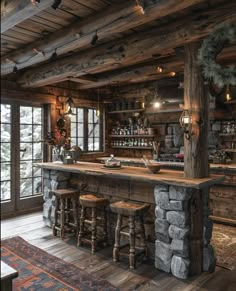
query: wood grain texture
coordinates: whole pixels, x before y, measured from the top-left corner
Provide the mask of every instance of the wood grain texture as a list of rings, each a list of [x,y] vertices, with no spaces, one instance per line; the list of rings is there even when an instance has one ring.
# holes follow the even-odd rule
[[[34,164],[40,167],[46,169],[51,169],[68,172],[75,173],[79,173],[87,175],[98,176],[102,178],[106,178],[106,177],[124,180],[133,181],[143,181],[147,183],[153,184],[164,183],[162,184],[175,185],[199,189],[210,186],[223,180],[225,177],[217,175],[212,175],[207,178],[185,178],[183,172],[178,171],[166,170],[162,170],[157,174],[151,174],[148,169],[139,167],[129,167],[131,166],[124,167],[118,170],[104,169],[101,164],[85,162],[78,162],[75,164],[68,165],[64,165],[61,163],[40,163]]]
[[[57,54],[60,55],[76,49],[79,49],[90,46],[90,43],[95,31],[98,31],[99,41],[105,39],[146,23],[155,19],[163,17],[203,2],[207,0],[175,0],[159,1],[155,0],[146,3],[145,16],[140,12],[140,8],[135,3],[135,1],[129,1],[117,5],[113,5],[104,11],[99,12],[85,20],[77,21],[73,24],[64,28],[62,28],[52,34],[46,39],[38,40],[24,48],[18,49],[18,50],[7,55],[6,58],[15,60],[15,62],[20,63],[22,68],[45,61],[50,58],[55,48],[57,48]],[[14,66],[15,65],[3,61],[1,66],[3,75],[11,72]],[[34,48],[40,51],[44,51],[46,54],[33,58],[29,58]],[[30,2],[25,0],[24,2],[28,2],[28,7],[33,7],[37,12],[37,7],[35,8]],[[53,1],[44,1],[43,2],[48,2],[48,8]],[[82,4],[82,8],[86,8],[89,3],[84,6]],[[42,23],[45,24],[45,18]],[[71,12],[75,13],[72,8]],[[40,2],[39,8],[42,6]],[[30,13],[27,17],[31,17]]]
[[[1,1],[1,9],[2,13],[4,11],[3,15],[1,18],[1,33],[2,33],[9,29],[28,18],[29,18],[43,10],[51,6],[54,2],[54,0],[41,0],[39,5],[34,5],[28,0],[15,1],[9,0],[7,1]]]
[[[204,82],[201,70],[198,64],[197,59],[198,50],[200,46],[200,43],[193,43],[185,46],[185,54],[184,87],[184,106],[189,112],[192,118],[192,131],[189,141],[184,137],[184,171],[185,177],[192,178],[201,178],[209,176],[208,149],[208,114],[209,106],[208,95],[204,86]]]
[[[174,291],[178,290],[185,291],[202,291],[206,290],[223,291],[229,291],[233,290],[236,283],[235,271],[230,271],[216,266],[215,273],[204,273],[199,276],[195,276],[187,280],[180,280],[170,275],[155,269],[153,262],[149,260],[140,264],[138,259],[137,269],[134,271],[129,270],[127,260],[122,260],[118,263],[112,263],[112,245],[99,251],[92,256],[86,248],[77,248],[75,243],[68,243],[67,239],[64,241],[57,237],[53,237],[52,230],[44,225],[41,212],[17,217],[1,221],[1,239],[13,236],[19,235],[28,242],[63,260],[81,268],[94,275],[109,281],[122,291],[134,290],[141,291],[151,291],[155,290],[170,291]]]
[[[228,3],[220,7],[205,12],[206,17],[200,21],[194,16],[187,17],[178,21],[150,30],[146,33],[136,33],[131,36],[99,46],[96,50],[92,49],[77,54],[72,56],[65,57],[53,63],[40,66],[38,68],[29,70],[17,80],[23,87],[36,87],[46,85],[53,82],[57,82],[70,76],[77,77],[90,73],[97,73],[109,70],[139,63],[147,60],[153,57],[153,55],[159,54],[163,55],[168,54],[168,50],[200,39],[205,36],[215,28],[216,23],[220,23],[226,21],[234,21],[236,17],[232,8],[233,3]]]

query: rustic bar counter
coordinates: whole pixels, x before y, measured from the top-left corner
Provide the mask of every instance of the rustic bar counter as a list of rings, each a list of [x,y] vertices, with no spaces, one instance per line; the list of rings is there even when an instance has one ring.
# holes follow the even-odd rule
[[[223,180],[224,176],[212,175],[208,178],[198,179],[188,179],[184,178],[183,172],[162,169],[158,174],[152,174],[147,168],[135,167],[126,167],[124,166],[120,169],[110,169],[104,168],[102,164],[83,162],[69,165],[64,165],[61,163],[42,163],[37,165],[43,168],[44,186],[44,207],[43,218],[47,226],[52,226],[54,218],[54,212],[55,202],[51,194],[51,189],[69,187],[78,188],[83,184],[87,185],[86,191],[100,194],[108,198],[112,202],[119,200],[129,200],[148,203],[151,205],[150,210],[145,220],[145,227],[149,248],[149,256],[155,258],[155,267],[166,272],[170,273],[179,278],[186,278],[191,275],[198,274],[204,271],[213,270],[215,265],[215,259],[213,250],[210,244],[212,229],[212,221],[208,218],[209,212],[208,203],[210,186]],[[114,235],[115,219],[113,214],[109,213],[109,230],[111,241]]]
[[[221,175],[225,177],[224,181],[220,181],[210,188],[209,200],[210,202],[211,217],[214,221],[222,223],[236,226],[236,210],[234,206],[236,202],[236,163],[224,164],[216,164],[210,163],[210,170],[211,174]],[[140,158],[120,157],[115,157],[120,161],[122,165],[132,166],[145,167],[144,163]],[[163,168],[173,170],[178,170],[183,171],[184,166],[184,162],[165,161]],[[108,158],[108,155],[107,157],[99,157],[95,160],[105,163]]]

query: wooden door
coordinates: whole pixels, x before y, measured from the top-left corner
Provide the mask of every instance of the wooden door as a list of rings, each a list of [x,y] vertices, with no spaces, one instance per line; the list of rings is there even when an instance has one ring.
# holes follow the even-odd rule
[[[42,204],[42,177],[41,170],[34,166],[34,162],[42,162],[43,158],[43,129],[42,116],[43,112],[41,107],[24,106],[13,104],[1,104],[1,122],[3,137],[3,141],[1,138],[1,164],[3,171],[1,171],[1,209],[3,214],[14,212],[24,212],[30,209],[40,207]]]

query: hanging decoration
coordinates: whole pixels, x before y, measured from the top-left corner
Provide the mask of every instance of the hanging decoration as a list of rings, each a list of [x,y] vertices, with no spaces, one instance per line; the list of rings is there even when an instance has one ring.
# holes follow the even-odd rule
[[[198,61],[202,68],[204,77],[215,84],[221,88],[228,85],[236,85],[236,69],[235,65],[227,66],[229,67],[224,67],[216,62],[216,57],[223,49],[227,44],[233,44],[236,40],[236,24],[224,24],[218,26],[216,30],[212,33],[204,40],[200,49],[199,48]]]

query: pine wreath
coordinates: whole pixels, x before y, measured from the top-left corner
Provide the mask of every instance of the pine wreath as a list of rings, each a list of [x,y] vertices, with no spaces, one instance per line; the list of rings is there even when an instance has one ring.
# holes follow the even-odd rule
[[[217,55],[222,51],[226,44],[233,44],[236,40],[236,24],[224,24],[219,26],[218,26],[216,30],[212,33],[204,40],[200,49],[198,53],[198,61],[202,68],[204,77],[220,87],[227,85],[236,85],[236,67],[233,65],[226,67],[224,67],[217,63],[216,60]]]

